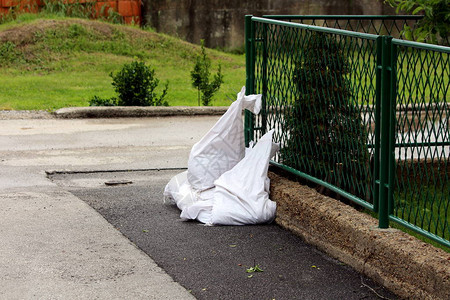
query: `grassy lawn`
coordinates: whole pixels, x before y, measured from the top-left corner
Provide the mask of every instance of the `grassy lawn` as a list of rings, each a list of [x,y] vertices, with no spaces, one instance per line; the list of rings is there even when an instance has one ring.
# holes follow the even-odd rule
[[[95,95],[103,97],[111,97],[115,95],[109,74],[120,70],[124,64],[136,60],[141,60],[154,69],[160,82],[156,92],[161,93],[164,82],[169,81],[169,91],[166,98],[171,106],[185,105],[190,106],[198,105],[197,98],[197,90],[191,86],[190,73],[195,63],[196,55],[200,53],[200,47],[169,36],[129,26],[108,24],[104,22],[56,17],[45,18],[25,16],[18,20],[0,25],[0,109],[15,110],[54,110],[62,107],[75,106],[88,106],[89,99]],[[224,77],[224,84],[213,99],[213,106],[228,106],[235,98],[236,94],[245,83],[245,56],[226,53],[209,49],[206,51],[212,62],[212,74],[216,72],[218,65],[221,64]]]
[[[426,184],[420,185],[409,183],[407,189],[399,190],[394,194],[395,207],[394,211],[395,215],[421,228],[447,240],[450,240],[449,217],[449,203],[448,198],[450,185],[447,183],[443,184],[427,185]]]
[[[48,15],[25,15],[19,16],[18,20],[0,24],[0,109],[41,109],[52,110],[68,106],[87,106],[90,98],[96,95],[102,97],[111,97],[115,95],[111,83],[110,73],[120,70],[123,65],[135,59],[142,60],[154,69],[161,83],[157,91],[161,92],[163,82],[169,81],[169,91],[166,98],[171,106],[186,105],[192,106],[197,105],[197,90],[191,86],[190,73],[195,63],[195,56],[200,53],[200,47],[166,35],[158,34],[150,30],[102,22]],[[422,78],[435,78],[427,72],[422,72],[418,66],[425,62],[425,68],[442,75],[444,71],[442,53],[437,59],[419,50],[415,55],[418,59],[413,59],[400,52],[401,59],[399,90],[403,91],[405,86],[414,86],[414,95],[401,94],[398,101],[409,102],[410,95],[416,97],[418,86],[422,89],[420,101],[443,101],[439,95],[430,96],[434,86],[438,84]],[[229,105],[245,82],[245,56],[226,53],[215,50],[208,49],[207,53],[212,60],[213,66],[212,71],[216,72],[218,64],[222,65],[224,83],[218,93],[213,99],[212,105]],[[375,98],[374,89],[375,85],[374,58],[367,50],[348,53],[351,70],[347,76],[351,83],[356,101],[360,104],[372,104]],[[279,85],[289,86],[286,81],[292,80],[290,74],[282,74],[284,70],[294,70],[292,58],[277,65],[271,65],[271,71],[279,75],[275,82]]]

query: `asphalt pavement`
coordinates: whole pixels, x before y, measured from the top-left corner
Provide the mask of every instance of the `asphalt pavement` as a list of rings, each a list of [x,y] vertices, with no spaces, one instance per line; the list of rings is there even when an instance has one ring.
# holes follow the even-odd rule
[[[188,299],[194,296],[199,299],[378,299],[378,294],[391,299],[396,297],[350,268],[307,245],[296,236],[276,225],[207,227],[195,222],[182,222],[175,207],[163,204],[162,189],[169,179],[186,167],[190,148],[217,120],[218,116],[189,117],[181,116],[164,118],[80,119],[18,119],[0,120],[0,278],[0,299]],[[105,185],[110,180],[132,182],[124,185]],[[246,273],[246,269],[259,265],[263,272]]]
[[[180,212],[175,206],[164,204],[162,192],[167,181],[182,170],[172,169],[122,172],[68,173],[49,175],[51,180],[94,208],[119,231],[147,254],[177,282],[199,299],[379,299],[378,294],[391,299],[396,298],[377,284],[338,261],[331,258],[305,243],[295,235],[274,224],[253,226],[206,226],[194,221],[181,221],[179,217]],[[262,272],[247,272],[257,265]]]

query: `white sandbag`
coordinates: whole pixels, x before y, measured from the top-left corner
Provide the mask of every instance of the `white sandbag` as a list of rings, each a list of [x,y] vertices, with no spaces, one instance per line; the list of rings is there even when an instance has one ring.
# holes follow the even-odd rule
[[[274,157],[278,151],[279,151],[280,147],[279,143],[273,143],[272,141],[272,147],[271,149],[270,158]],[[245,150],[245,156],[246,156],[251,152],[254,147],[254,141],[250,141],[249,143],[249,147],[246,147]]]
[[[254,147],[244,149],[244,140],[242,116],[242,108],[248,108],[254,113],[259,113],[261,106],[261,95],[255,95],[245,96],[245,87],[238,95],[237,99],[208,133],[192,148],[188,163],[188,170],[173,177],[166,186],[164,193],[166,201],[176,204],[181,211],[180,218],[185,219],[195,219],[206,224],[225,225],[235,225],[254,224],[271,222],[275,218],[276,204],[269,199],[269,193],[270,181],[267,175],[269,160],[280,147],[272,142],[273,130],[264,135]]]
[[[187,179],[187,171],[178,174],[171,178],[170,182],[166,186],[163,193],[165,202],[169,204],[176,204],[179,209],[182,210],[196,202],[197,195],[195,190],[193,190],[189,183]]]
[[[165,187],[164,194],[166,201],[177,205],[181,212],[180,217],[186,220],[195,219],[208,225],[239,225],[265,223],[272,221],[275,215],[276,204],[268,198],[270,186],[270,181],[267,175],[269,159],[279,150],[279,145],[271,142],[273,131],[269,131],[254,147],[246,148],[246,157],[231,170],[223,174],[216,182],[217,187],[202,191],[194,190],[187,179],[187,170],[173,177]]]
[[[219,178],[222,174],[234,167],[244,156],[245,151],[244,142],[244,132],[242,116],[242,110],[247,109],[258,115],[261,108],[261,95],[253,95],[245,96],[245,86],[241,91],[237,96],[237,100],[231,104],[227,111],[201,140],[195,144],[191,150],[188,162],[188,169],[187,178],[192,187],[196,190],[201,191],[214,187],[214,181]]]
[[[273,143],[272,141],[272,146],[270,156],[269,156],[270,158],[274,157],[277,152],[279,151],[280,147],[281,146],[277,143]],[[245,148],[245,156],[247,156],[252,150],[254,146],[254,142],[252,141],[250,141],[249,145],[250,146]],[[266,176],[265,183],[265,190],[268,194],[270,191],[270,178]]]
[[[212,198],[214,193],[213,189],[209,189],[201,192],[194,190],[189,183],[187,179],[187,170],[172,177],[166,186],[163,194],[165,203],[170,204],[175,204],[181,211],[180,218],[185,220],[192,219],[192,220],[196,219],[203,223],[211,223]]]
[[[213,198],[214,196],[214,188],[197,193],[198,195],[195,200],[193,204],[186,207],[181,211],[180,218],[187,220],[197,220],[205,224],[210,225],[211,221],[212,210],[214,202]]]
[[[215,185],[214,196],[211,219],[211,223],[215,225],[240,225],[266,223],[270,222],[275,218],[276,208],[276,203],[269,199],[267,183],[267,175],[269,163],[272,153],[272,142],[273,130],[271,130],[260,139],[254,148],[250,150],[246,156],[234,167],[220,176],[214,183]]]

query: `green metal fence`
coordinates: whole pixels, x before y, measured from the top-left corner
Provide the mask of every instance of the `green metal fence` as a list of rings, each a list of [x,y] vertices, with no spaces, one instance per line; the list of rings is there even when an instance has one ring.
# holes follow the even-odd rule
[[[420,15],[398,15],[392,16],[370,15],[287,15],[266,15],[265,18],[318,26],[346,30],[356,32],[367,33],[381,35],[389,35],[398,38],[402,38],[402,31],[405,25],[414,28],[416,22],[424,17]]]
[[[449,98],[449,58],[450,48],[403,41],[388,36],[282,21],[280,16],[265,18],[246,16],[247,93],[263,93],[263,107],[259,117],[246,112],[245,130],[246,142],[259,139],[268,129],[275,129],[274,137],[283,147],[271,163],[320,185],[379,214],[379,227],[386,228],[391,220],[450,247],[449,218],[450,211],[449,170],[450,143]],[[389,17],[390,25],[376,28],[393,28],[394,17]],[[345,21],[342,17],[339,21],[340,27]],[[406,22],[402,16],[398,22]]]

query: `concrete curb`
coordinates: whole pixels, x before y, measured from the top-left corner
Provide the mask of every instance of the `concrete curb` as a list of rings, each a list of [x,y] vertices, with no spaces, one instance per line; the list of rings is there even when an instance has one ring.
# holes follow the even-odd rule
[[[276,222],[283,227],[292,231],[309,243],[378,282],[402,298],[425,299],[450,299],[450,254],[429,244],[423,242],[397,229],[382,230],[377,228],[377,220],[366,214],[359,212],[350,206],[320,194],[313,189],[287,179],[273,173],[269,171],[269,176],[271,180],[271,199],[277,202],[277,213]]]
[[[58,118],[122,118],[145,117],[155,117],[176,116],[221,115],[225,113],[228,107],[214,107],[180,106],[166,107],[162,106],[144,107],[135,106],[131,107],[72,107],[59,109],[53,113]]]

